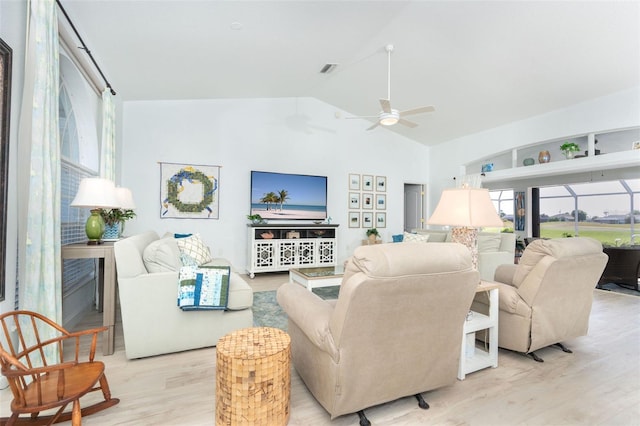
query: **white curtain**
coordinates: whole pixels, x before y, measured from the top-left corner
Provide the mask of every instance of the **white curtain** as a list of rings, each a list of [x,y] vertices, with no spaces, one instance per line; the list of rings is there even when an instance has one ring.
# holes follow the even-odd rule
[[[107,87],[102,91],[102,133],[101,144],[100,167],[100,176],[104,178],[109,179],[115,182],[115,108],[111,89]]]
[[[25,189],[19,208],[20,264],[19,278],[20,282],[19,299],[19,308],[39,312],[60,324],[62,317],[61,279],[60,220],[60,156],[58,122],[59,71],[57,10],[55,0],[29,0],[25,68],[25,79],[19,130],[19,162],[22,166],[19,173],[20,187]]]

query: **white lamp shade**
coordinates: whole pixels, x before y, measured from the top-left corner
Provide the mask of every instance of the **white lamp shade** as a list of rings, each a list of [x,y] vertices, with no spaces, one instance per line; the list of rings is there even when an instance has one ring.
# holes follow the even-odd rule
[[[70,205],[74,207],[99,208],[114,208],[118,207],[118,201],[116,197],[115,186],[114,182],[110,180],[102,178],[85,178],[81,180],[76,196]]]
[[[123,209],[132,210],[136,208],[132,195],[132,192],[128,188],[120,187],[115,188],[119,208]]]
[[[496,210],[490,198],[488,189],[484,188],[454,188],[443,190],[440,200],[433,214],[427,222],[428,224],[464,227],[481,227],[490,226],[501,227],[503,223]]]

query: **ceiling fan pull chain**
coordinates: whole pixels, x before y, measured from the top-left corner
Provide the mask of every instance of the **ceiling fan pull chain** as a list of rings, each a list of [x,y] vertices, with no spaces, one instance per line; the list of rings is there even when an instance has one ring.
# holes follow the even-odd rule
[[[391,98],[391,53],[395,47],[391,44],[390,44],[386,46],[386,49],[388,53],[388,94],[387,98],[390,102]]]

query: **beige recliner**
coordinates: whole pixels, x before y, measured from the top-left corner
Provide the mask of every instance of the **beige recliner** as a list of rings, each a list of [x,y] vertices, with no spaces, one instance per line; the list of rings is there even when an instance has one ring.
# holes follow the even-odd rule
[[[594,239],[583,237],[532,241],[526,248],[518,265],[502,265],[497,268],[494,280],[499,283],[499,332],[498,345],[503,348],[526,353],[538,361],[543,361],[533,352],[538,349],[555,344],[567,352],[571,352],[560,342],[564,340],[586,335],[587,331],[594,289],[605,267],[608,257],[603,252],[601,243]],[[485,294],[479,293],[473,302],[472,310],[484,313],[488,312],[488,300]]]
[[[362,409],[414,394],[423,408],[428,408],[420,393],[456,382],[464,322],[479,280],[479,273],[471,268],[470,253],[465,246],[455,243],[404,243],[358,247],[347,265],[337,301],[325,301],[296,283],[283,284],[278,290],[277,299],[288,316],[288,332],[291,338],[293,364],[310,391],[333,418],[344,414],[359,412],[362,424],[367,424]]]

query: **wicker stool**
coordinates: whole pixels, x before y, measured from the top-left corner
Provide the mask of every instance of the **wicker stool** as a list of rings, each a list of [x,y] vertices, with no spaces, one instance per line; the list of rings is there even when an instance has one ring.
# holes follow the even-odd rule
[[[275,328],[261,327],[241,329],[226,335],[218,341],[216,352],[216,425],[237,425],[241,424],[260,425],[286,425],[289,419],[290,401],[290,338],[287,333]]]

